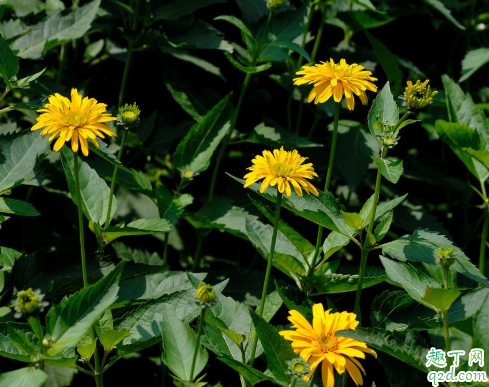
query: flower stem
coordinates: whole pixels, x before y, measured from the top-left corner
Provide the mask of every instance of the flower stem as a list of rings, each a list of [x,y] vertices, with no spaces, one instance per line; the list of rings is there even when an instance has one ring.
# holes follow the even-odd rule
[[[132,63],[134,52],[133,46],[131,42],[128,48],[126,60],[120,89],[118,102],[118,106],[122,106],[124,100],[130,69]]]
[[[163,260],[163,265],[165,265],[167,264],[168,256],[168,247],[169,237],[169,233],[168,231],[165,235],[164,239],[164,243]]]
[[[7,86],[4,91],[0,96],[0,103],[8,93],[10,90],[11,89]]]
[[[198,230],[197,229],[198,239],[195,255],[193,260],[192,271],[193,272],[194,272],[199,269],[200,269],[200,262],[202,254],[203,246],[205,238],[205,236]]]
[[[282,193],[277,191],[277,196],[275,214],[274,220],[272,237],[269,256],[265,277],[264,286],[263,284],[262,294],[259,306],[256,312],[261,317],[263,313],[265,305],[266,296],[267,296],[269,280],[273,261],[275,247],[277,236],[280,217],[281,204],[282,200]],[[258,340],[258,336],[255,331],[255,334],[253,340],[252,348],[250,356],[250,366],[253,366],[257,345]]]
[[[106,219],[104,229],[106,229],[110,226],[111,218],[111,213],[113,198],[116,182],[119,167],[115,164],[112,177],[109,197],[109,201],[108,206]],[[124,128],[117,159],[120,163],[121,160],[127,136],[127,130]]]
[[[333,129],[333,134],[330,153],[329,158],[328,167],[324,190],[325,194],[329,190],[331,179],[335,155],[337,139],[340,105],[340,103],[335,103],[335,107]],[[322,241],[323,227],[319,226],[318,230],[315,250],[308,275],[309,277],[313,273],[319,256],[322,245]]]
[[[197,339],[192,360],[190,372],[190,382],[193,382],[194,378],[194,370],[198,352],[200,348],[200,342],[202,334],[204,323],[206,308],[207,307],[204,307],[201,312],[199,323],[197,331]]]
[[[79,235],[82,267],[83,285],[85,289],[88,285],[88,280],[86,264],[86,260],[84,238],[83,217],[82,208],[81,191],[80,187],[79,176],[79,171],[78,154],[74,152],[73,154],[74,160],[74,173],[76,193],[77,197],[78,217]]]
[[[447,352],[451,350],[450,338],[449,331],[448,319],[447,316],[448,312],[446,311],[442,313],[443,328],[445,344],[445,352]]]
[[[484,209],[485,213],[484,214],[484,220],[481,238],[480,248],[479,261],[479,267],[481,274],[485,276],[485,259],[486,247],[489,225],[489,209],[487,208],[488,200],[484,181],[480,181],[483,198],[485,203]]]
[[[314,46],[311,55],[311,61],[314,62],[316,57],[317,53],[324,29],[325,23],[326,13],[324,8],[322,8],[321,11],[322,15],[321,16],[321,20],[316,37]]]

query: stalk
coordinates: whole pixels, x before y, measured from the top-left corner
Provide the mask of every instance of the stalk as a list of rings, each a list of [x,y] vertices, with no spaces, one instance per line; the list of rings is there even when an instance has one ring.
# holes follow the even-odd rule
[[[484,209],[485,213],[484,214],[484,220],[481,238],[479,258],[479,267],[481,274],[485,276],[485,261],[486,245],[488,233],[489,225],[489,208],[487,207],[488,203],[487,193],[486,192],[485,183],[481,180],[481,189],[483,196],[485,206]]]
[[[235,127],[242,103],[252,75],[252,73],[247,73],[243,83],[234,114],[232,118],[230,126],[222,143],[219,150],[214,167],[208,197],[208,202],[212,202],[214,196],[215,186],[219,170],[220,164],[231,139],[232,133]],[[265,38],[268,32],[271,22],[273,14],[270,11],[266,24],[255,53],[253,57],[251,67],[255,66]]]
[[[270,251],[265,277],[260,304],[256,312],[261,318],[265,305],[265,301],[268,290],[269,281],[272,265],[277,235],[278,230],[278,226],[280,218],[280,214],[282,198],[282,193],[277,191],[277,197],[273,229]],[[253,340],[252,348],[250,356],[250,365],[252,368],[254,360],[258,341],[258,336],[255,331],[255,334]]]
[[[197,339],[192,360],[190,372],[190,382],[193,382],[194,378],[194,372],[197,355],[200,347],[200,342],[202,334],[204,323],[206,308],[207,307],[204,307],[201,312],[198,328],[197,335]]]
[[[335,155],[337,139],[338,129],[339,114],[340,108],[340,103],[336,103],[335,106],[334,118],[333,131],[333,135],[330,153],[329,158],[328,167],[324,190],[325,194],[329,190],[331,179]],[[315,251],[308,274],[308,276],[312,275],[319,255],[322,244],[323,227],[319,225],[317,236]]]
[[[83,216],[82,210],[81,193],[79,178],[79,173],[78,154],[74,152],[74,168],[75,186],[77,198],[78,216],[79,235],[81,256],[83,285],[85,289],[88,285],[88,280],[86,264],[86,259],[84,239]]]
[[[109,199],[108,208],[104,229],[106,229],[110,226],[111,218],[110,213],[111,215],[111,210],[112,206],[114,190],[115,190],[116,180],[118,172],[119,167],[115,164],[112,177],[110,191]],[[121,160],[125,144],[128,130],[127,129],[123,129],[123,133],[117,159],[120,163]]]
[[[358,282],[354,307],[354,313],[356,313],[359,321],[361,322],[361,313],[360,308],[361,294],[363,286],[363,281],[365,273],[370,244],[368,235],[372,233],[375,220],[375,216],[380,194],[381,182],[382,176],[379,169],[377,173],[372,209],[369,215],[369,222],[365,239],[361,251],[361,259]],[[401,124],[406,120],[411,111],[407,110],[394,128],[395,133]],[[381,159],[386,159],[388,147],[381,150]]]
[[[446,310],[445,312],[442,313],[443,329],[445,345],[445,352],[447,352],[451,351],[451,346],[450,342],[449,329],[447,315],[448,314]]]

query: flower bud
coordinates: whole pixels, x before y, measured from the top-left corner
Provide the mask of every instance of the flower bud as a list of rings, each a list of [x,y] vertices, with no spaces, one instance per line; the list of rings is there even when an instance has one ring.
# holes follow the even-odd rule
[[[26,290],[19,291],[17,295],[17,299],[14,307],[16,311],[15,317],[19,318],[22,316],[28,317],[36,314],[43,311],[45,306],[49,304],[43,300],[43,296],[39,290],[34,291],[30,288]]]
[[[194,177],[194,171],[192,171],[189,167],[185,167],[182,171],[181,169],[181,176],[183,179],[190,180]]]
[[[138,124],[140,120],[139,117],[141,112],[135,102],[133,105],[127,104],[119,108],[119,112],[117,122],[117,124],[123,126],[126,130],[133,126]]]
[[[283,6],[284,4],[284,0],[267,0],[267,5],[268,9],[272,12],[276,12],[280,10]]]
[[[298,377],[303,377],[308,375],[310,367],[308,363],[301,357],[287,361],[286,364],[288,365],[288,369],[287,373],[290,375]]]
[[[405,89],[405,94],[399,98],[404,100],[403,105],[407,107],[410,111],[419,111],[424,109],[431,103],[433,98],[439,91],[431,91],[431,88],[428,84],[429,80],[424,81],[422,84],[420,80],[417,80],[415,84],[410,81],[407,82],[407,86]]]
[[[437,250],[435,259],[439,265],[445,267],[449,267],[454,263],[456,259],[454,255],[454,249],[450,247],[446,248],[441,247]]]
[[[215,303],[216,299],[216,295],[214,290],[212,286],[208,284],[200,283],[197,288],[196,293],[196,297],[201,304],[207,306],[211,306]]]

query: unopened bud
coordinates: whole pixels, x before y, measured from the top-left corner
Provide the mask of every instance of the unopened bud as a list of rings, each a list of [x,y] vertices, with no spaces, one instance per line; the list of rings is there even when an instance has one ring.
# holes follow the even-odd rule
[[[200,283],[197,288],[196,292],[196,296],[198,300],[201,304],[206,306],[210,306],[215,303],[216,297],[215,291],[214,290],[212,286],[208,284]]]

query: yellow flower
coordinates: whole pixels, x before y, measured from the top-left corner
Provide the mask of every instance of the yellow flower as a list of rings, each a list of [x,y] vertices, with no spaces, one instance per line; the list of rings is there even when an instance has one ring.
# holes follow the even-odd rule
[[[276,149],[272,152],[265,150],[262,154],[257,156],[252,160],[253,166],[249,168],[250,172],[243,177],[246,179],[244,189],[259,180],[264,179],[261,185],[260,192],[264,192],[267,187],[276,185],[280,193],[285,192],[286,196],[291,196],[291,185],[293,186],[297,195],[302,196],[302,190],[318,196],[318,192],[314,186],[305,179],[311,179],[318,176],[314,171],[312,163],[303,164],[306,158],[300,156],[296,149],[291,152],[285,151],[282,146],[280,150]]]
[[[407,81],[407,86],[405,90],[404,96],[400,97],[404,100],[404,105],[413,110],[421,110],[427,107],[431,103],[433,98],[439,91],[431,91],[431,88],[428,84],[430,80],[426,80],[422,83],[418,79],[414,85],[411,81]]]
[[[49,101],[43,108],[37,111],[43,113],[37,119],[37,124],[32,127],[32,131],[43,128],[41,134],[44,138],[49,135],[49,141],[51,141],[57,136],[59,136],[53,148],[57,153],[67,141],[71,140],[71,147],[73,152],[77,152],[80,144],[82,152],[86,157],[88,154],[88,138],[97,147],[99,146],[96,140],[96,136],[104,138],[104,133],[111,137],[117,135],[103,123],[116,120],[117,119],[106,112],[107,104],[99,103],[95,99],[86,97],[82,99],[82,97],[74,87],[71,91],[71,101],[67,98],[57,93],[49,97]]]
[[[344,374],[345,368],[357,385],[363,385],[363,379],[360,370],[365,374],[365,370],[356,358],[365,358],[365,352],[377,357],[376,352],[371,349],[363,342],[349,338],[335,336],[337,331],[355,329],[359,323],[354,313],[343,312],[339,313],[330,313],[330,310],[324,311],[322,304],[314,304],[313,309],[313,326],[297,311],[291,309],[289,319],[293,324],[294,330],[281,331],[280,335],[292,342],[292,347],[295,353],[299,353],[302,358],[310,364],[309,376],[303,378],[308,381],[321,362],[322,379],[324,387],[334,387],[334,381],[333,365],[339,374]]]
[[[367,105],[368,99],[366,93],[366,89],[377,93],[377,86],[372,83],[376,78],[371,77],[372,73],[364,70],[364,66],[356,64],[348,65],[344,59],[341,59],[339,63],[335,64],[332,58],[329,62],[324,62],[310,66],[303,66],[301,71],[299,71],[295,74],[303,76],[294,79],[294,85],[313,84],[314,86],[308,97],[308,102],[323,103],[329,100],[333,96],[335,102],[339,103],[342,99],[344,93],[348,109],[353,110],[355,105],[354,94],[359,97],[363,105]]]

